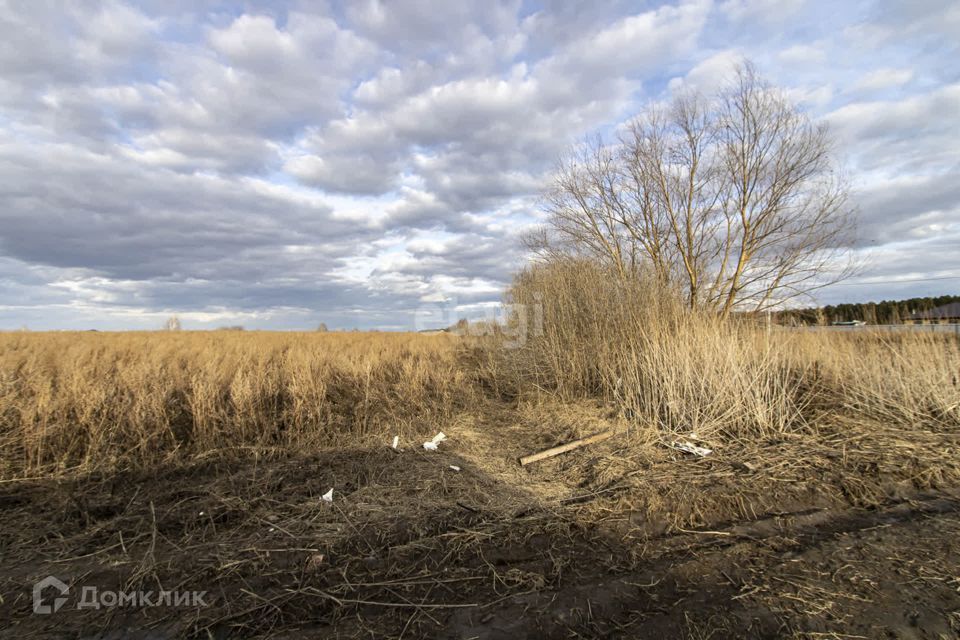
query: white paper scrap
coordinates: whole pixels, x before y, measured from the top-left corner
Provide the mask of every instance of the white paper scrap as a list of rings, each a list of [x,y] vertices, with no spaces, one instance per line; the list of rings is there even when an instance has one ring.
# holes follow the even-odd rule
[[[670,444],[676,449],[702,457],[711,454],[712,450],[707,448],[698,446],[688,441],[674,441]]]
[[[434,451],[438,450],[439,443],[447,439],[447,436],[442,432],[438,432],[432,439],[431,441],[425,442],[423,444],[423,448],[428,451]]]

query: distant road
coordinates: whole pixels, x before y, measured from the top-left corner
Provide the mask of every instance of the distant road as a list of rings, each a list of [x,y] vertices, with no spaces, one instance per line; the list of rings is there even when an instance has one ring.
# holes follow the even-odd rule
[[[960,335],[960,324],[918,324],[910,325],[906,324],[894,325],[868,325],[858,326],[817,326],[795,327],[801,329],[816,331],[864,332],[878,331],[889,332],[930,333],[946,333]]]

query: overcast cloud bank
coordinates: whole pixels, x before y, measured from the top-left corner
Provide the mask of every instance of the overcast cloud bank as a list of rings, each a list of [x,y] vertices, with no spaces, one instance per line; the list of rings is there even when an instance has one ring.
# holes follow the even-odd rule
[[[419,309],[448,305],[454,314],[475,315],[494,307],[511,273],[525,261],[517,237],[539,219],[535,198],[560,152],[585,135],[608,133],[647,103],[683,86],[715,87],[745,55],[819,118],[828,121],[850,173],[862,219],[858,249],[866,266],[856,282],[821,293],[823,303],[960,292],[960,5],[945,1],[831,3],[799,0],[697,0],[675,3],[455,2],[375,1],[340,3],[47,2],[7,0],[0,10],[0,328],[155,328],[175,312],[189,329],[235,324],[261,328],[359,327],[414,329]]]

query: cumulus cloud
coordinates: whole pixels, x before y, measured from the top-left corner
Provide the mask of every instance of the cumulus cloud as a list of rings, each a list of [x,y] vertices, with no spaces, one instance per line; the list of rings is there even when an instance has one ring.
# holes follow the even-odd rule
[[[904,68],[883,68],[865,72],[854,88],[855,90],[866,91],[879,91],[892,88],[899,88],[914,78],[914,72],[912,69]]]
[[[759,22],[767,27],[790,20],[807,4],[807,0],[722,0],[719,4],[719,10],[722,15],[734,23]]]
[[[858,168],[862,170],[875,170],[888,173],[940,171],[960,164],[960,84],[951,84],[926,92],[891,100],[855,102],[844,106],[828,114],[827,119],[839,141],[856,159]]]
[[[481,209],[509,196],[530,191],[540,182],[538,176],[572,140],[618,115],[640,84],[633,79],[659,62],[665,64],[692,48],[706,17],[708,6],[705,2],[689,2],[622,17],[570,40],[565,46],[536,61],[514,62],[510,56],[499,74],[463,78],[426,84],[431,67],[421,59],[409,67],[386,69],[359,86],[355,94],[363,108],[314,131],[300,143],[304,154],[287,161],[286,168],[305,183],[331,190],[368,194],[383,193],[395,187],[402,172],[415,171],[446,204],[453,214]],[[382,5],[371,4],[365,10],[379,15]]]

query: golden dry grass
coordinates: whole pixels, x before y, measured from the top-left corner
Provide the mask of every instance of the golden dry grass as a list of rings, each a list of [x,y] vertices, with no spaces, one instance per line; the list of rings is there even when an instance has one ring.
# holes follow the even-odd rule
[[[178,625],[174,634],[272,636],[319,620],[319,635],[377,636],[457,622],[446,614],[488,608],[511,620],[525,617],[527,597],[560,598],[557,610],[571,610],[571,593],[608,590],[612,574],[645,593],[667,574],[662,603],[687,595],[670,584],[672,566],[726,608],[733,590],[703,584],[715,556],[733,573],[746,552],[758,573],[775,564],[769,547],[806,529],[779,527],[782,519],[820,518],[831,538],[832,516],[849,506],[872,507],[959,485],[957,340],[931,335],[832,334],[771,330],[747,322],[723,323],[678,309],[670,298],[581,270],[540,274],[512,291],[515,300],[542,301],[543,330],[521,337],[509,329],[481,339],[448,335],[224,332],[0,334],[0,503],[9,524],[0,543],[17,550],[17,567],[32,566],[29,582],[55,571],[84,576],[93,562],[118,580],[117,590],[203,582],[220,595],[215,605],[192,616],[151,610],[150,625]],[[521,469],[516,457],[612,426],[619,437]],[[35,621],[18,575],[0,583],[19,620]],[[695,430],[715,452],[699,459],[662,444]],[[440,428],[451,436],[440,452],[426,453],[417,445]],[[74,628],[101,626],[100,611],[83,610]],[[402,436],[401,453],[385,450],[394,433]],[[338,492],[332,506],[319,498],[332,486]],[[736,543],[694,560],[719,541]]]
[[[245,450],[260,452],[341,446],[388,434],[433,430],[463,403],[471,388],[457,361],[454,338],[448,335],[231,332],[149,333],[0,333],[0,472],[4,476],[33,475],[70,470],[90,471],[146,466],[170,460]]]
[[[531,268],[519,276],[509,294],[523,314],[538,306],[543,328],[516,349],[490,349],[486,364],[487,377],[519,396],[556,395],[568,400],[598,396],[617,404],[626,417],[655,435],[665,432],[695,432],[707,438],[750,439],[778,433],[810,431],[834,415],[884,421],[909,428],[920,425],[953,430],[960,426],[960,342],[950,335],[861,333],[841,334],[765,326],[748,317],[725,323],[712,314],[691,312],[675,297],[642,279],[624,281],[588,262],[574,260]]]
[[[211,332],[103,333],[0,333],[0,477],[10,478],[58,473],[148,467],[168,462],[235,454],[260,455],[388,442],[393,435],[431,434],[453,420],[491,410],[484,401],[597,401],[612,406],[646,443],[693,432],[706,441],[750,443],[782,433],[809,434],[850,419],[902,429],[953,432],[960,426],[960,344],[954,337],[937,335],[835,334],[763,327],[751,321],[721,322],[714,316],[689,312],[677,300],[643,280],[621,282],[589,263],[571,262],[530,269],[518,278],[509,295],[528,312],[536,305],[543,325],[475,340],[446,334]]]

